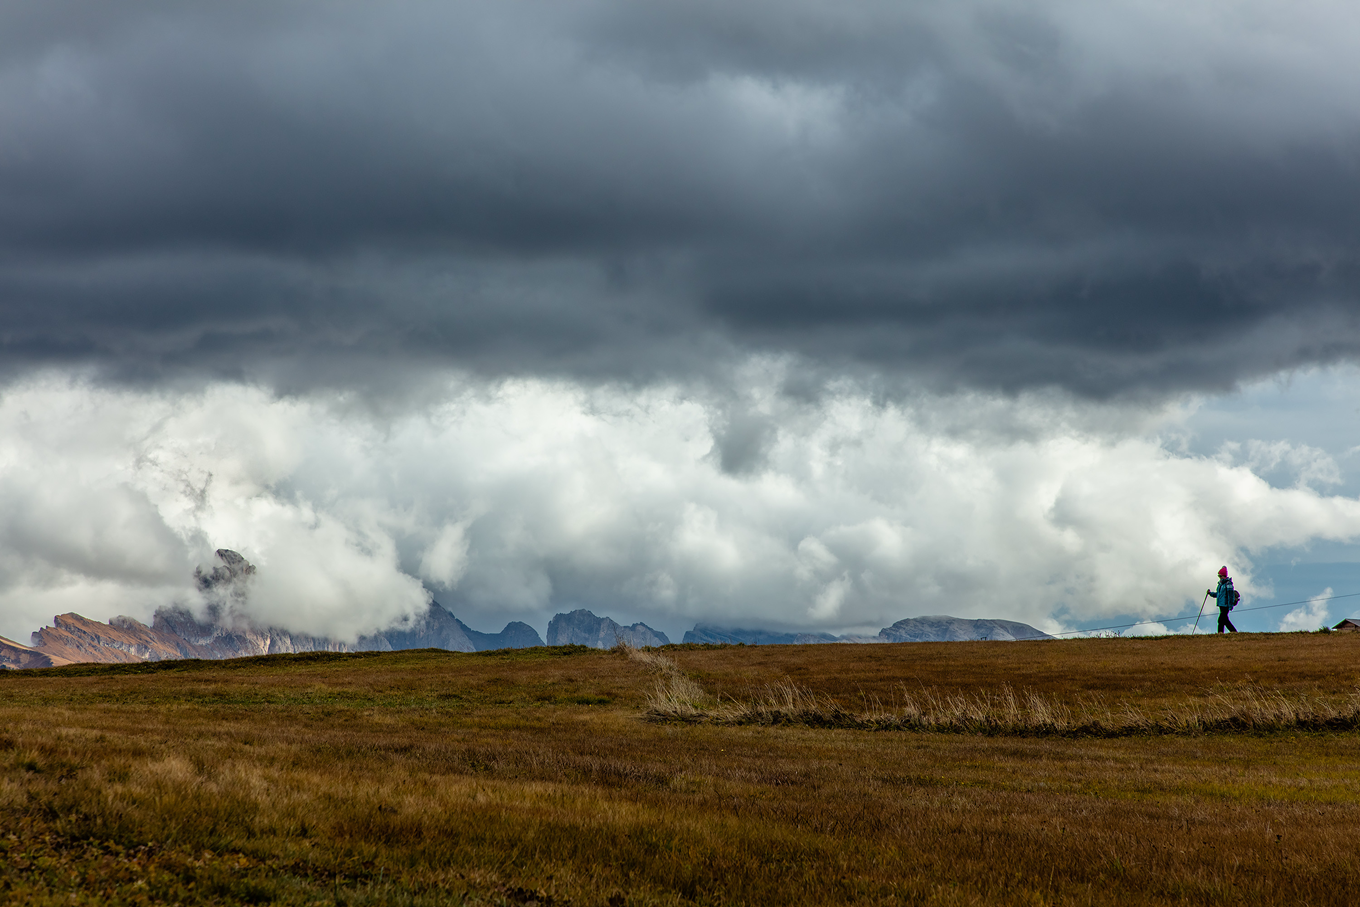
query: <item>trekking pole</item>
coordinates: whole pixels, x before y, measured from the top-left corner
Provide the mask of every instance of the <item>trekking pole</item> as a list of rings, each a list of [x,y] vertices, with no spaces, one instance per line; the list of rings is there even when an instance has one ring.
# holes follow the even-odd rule
[[[1205,605],[1207,603],[1207,599],[1210,593],[1207,590],[1201,604],[1201,607],[1197,616],[1192,635],[1197,631],[1197,627]]]

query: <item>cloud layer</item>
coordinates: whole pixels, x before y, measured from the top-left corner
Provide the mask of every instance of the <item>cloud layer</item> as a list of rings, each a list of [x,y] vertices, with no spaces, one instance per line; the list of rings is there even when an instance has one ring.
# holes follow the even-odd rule
[[[261,566],[252,606],[262,620],[351,637],[418,611],[431,593],[485,629],[582,605],[677,632],[695,620],[870,632],[908,614],[1010,617],[1055,630],[1098,618],[1173,614],[1223,562],[1252,593],[1251,558],[1268,549],[1357,536],[1360,514],[1338,438],[1349,391],[1275,418],[1222,409],[1198,438],[1186,424],[1187,402],[1309,365],[1355,360],[1360,343],[1359,11],[1339,2],[953,2],[459,2],[52,3],[0,6],[0,632],[23,634],[60,611],[147,616],[156,605],[195,598],[188,576],[223,545]]]
[[[144,618],[159,604],[195,601],[189,574],[219,546],[237,549],[260,568],[249,608],[256,619],[298,631],[349,636],[381,628],[423,608],[430,592],[474,626],[495,629],[514,618],[542,627],[553,612],[581,606],[673,631],[700,621],[785,628],[872,631],[903,617],[937,613],[1022,620],[1052,631],[1111,616],[1164,617],[1186,607],[1222,563],[1229,563],[1245,595],[1255,592],[1248,557],[1269,548],[1360,536],[1360,501],[1315,491],[1316,453],[1301,457],[1297,482],[1272,487],[1244,463],[1180,453],[1158,440],[1180,418],[1173,410],[1151,415],[1138,433],[1104,428],[1107,411],[1034,397],[1015,402],[976,394],[885,403],[847,382],[813,402],[782,395],[786,364],[749,362],[743,398],[699,395],[674,384],[641,390],[523,379],[492,383],[448,376],[439,403],[393,416],[356,407],[359,397],[280,398],[252,386],[224,384],[193,392],[117,390],[55,374],[29,380],[0,396],[0,633],[20,636],[68,608],[104,619],[122,611]]]
[[[813,383],[847,373],[987,391],[1058,387],[1096,398],[1227,389],[1240,379],[1357,354],[1360,103],[1354,90],[1360,12],[1344,3],[1115,2],[795,3],[356,3],[110,4],[60,1],[0,9],[0,354],[13,375],[44,364],[97,364],[105,377],[151,382],[186,373],[290,387],[409,388],[429,367],[598,380],[683,380],[755,354],[798,356]]]

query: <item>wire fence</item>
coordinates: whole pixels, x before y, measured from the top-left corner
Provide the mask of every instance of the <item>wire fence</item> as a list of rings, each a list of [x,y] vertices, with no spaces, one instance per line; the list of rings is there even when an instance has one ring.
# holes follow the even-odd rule
[[[1162,625],[1199,620],[1199,615],[1186,616],[1140,620],[1132,623],[1045,634],[1048,637],[1053,638],[1128,629],[1146,625]],[[1324,602],[1355,597],[1360,597],[1360,592],[1325,596],[1321,596],[1298,601],[1285,602],[1249,607],[1234,608],[1233,613],[1265,610]],[[1044,637],[1021,637],[1017,639],[1038,639]]]

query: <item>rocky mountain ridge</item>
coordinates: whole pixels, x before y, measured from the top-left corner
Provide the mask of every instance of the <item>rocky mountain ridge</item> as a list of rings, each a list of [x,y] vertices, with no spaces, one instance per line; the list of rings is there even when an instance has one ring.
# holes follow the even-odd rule
[[[426,615],[409,628],[400,628],[360,638],[352,643],[279,629],[252,626],[225,627],[202,621],[183,608],[159,609],[150,627],[130,617],[116,617],[106,624],[71,612],[55,617],[53,625],[34,632],[29,647],[0,636],[0,667],[15,669],[47,667],[76,663],[129,663],[181,659],[222,659],[271,654],[328,651],[340,652],[435,648],[464,652],[544,645],[534,628],[515,621],[496,634],[473,631],[436,602],[432,602]]]
[[[72,613],[58,615],[51,626],[35,631],[28,646],[0,637],[0,667],[22,669],[77,663],[125,663],[189,658],[222,659],[257,655],[321,651],[385,651],[415,648],[438,648],[467,652],[489,649],[543,645],[535,629],[521,622],[511,622],[499,633],[483,633],[469,628],[434,600],[424,615],[407,624],[349,642],[257,625],[240,617],[248,582],[257,570],[235,551],[218,548],[216,555],[221,563],[208,572],[198,569],[193,576],[207,603],[203,617],[179,606],[157,609],[150,627],[126,615],[114,618],[106,624]]]

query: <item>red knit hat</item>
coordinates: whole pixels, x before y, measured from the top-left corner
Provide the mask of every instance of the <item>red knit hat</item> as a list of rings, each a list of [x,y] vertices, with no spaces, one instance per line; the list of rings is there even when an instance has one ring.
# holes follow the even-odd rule
[[[1226,566],[1222,566],[1218,572],[1219,577],[1225,577],[1229,574]]]

